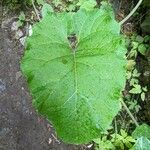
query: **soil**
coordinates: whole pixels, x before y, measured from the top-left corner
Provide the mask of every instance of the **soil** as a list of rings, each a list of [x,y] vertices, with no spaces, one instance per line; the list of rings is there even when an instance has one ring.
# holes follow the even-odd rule
[[[0,150],[82,150],[91,149],[84,145],[78,146],[65,144],[57,139],[54,131],[51,125],[43,118],[39,117],[32,107],[31,97],[27,88],[26,82],[20,70],[20,63],[19,63],[24,52],[24,46],[20,42],[20,36],[24,36],[24,32],[13,29],[14,22],[16,21],[16,14],[5,14],[5,9],[2,14],[2,6],[1,4],[0,9],[1,16],[0,17],[0,22],[1,27],[0,30]]]

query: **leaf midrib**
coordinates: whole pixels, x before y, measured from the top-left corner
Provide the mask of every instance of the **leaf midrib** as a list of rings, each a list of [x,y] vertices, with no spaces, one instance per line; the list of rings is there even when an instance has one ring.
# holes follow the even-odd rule
[[[77,78],[77,69],[76,56],[76,51],[73,52],[74,64],[74,78],[75,90],[75,94],[76,92],[75,97],[75,105],[77,102],[77,92],[78,88],[77,90],[78,83]],[[75,107],[76,109],[76,106]]]

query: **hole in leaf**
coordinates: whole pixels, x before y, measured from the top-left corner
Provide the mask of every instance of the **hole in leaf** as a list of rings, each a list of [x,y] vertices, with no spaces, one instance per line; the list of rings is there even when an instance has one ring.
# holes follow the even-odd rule
[[[77,44],[77,38],[75,34],[72,34],[68,36],[68,38],[70,45],[73,50],[74,51],[75,51]]]

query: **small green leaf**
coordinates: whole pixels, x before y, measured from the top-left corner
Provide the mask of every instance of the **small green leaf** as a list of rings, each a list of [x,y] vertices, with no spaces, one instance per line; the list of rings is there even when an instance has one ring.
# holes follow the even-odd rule
[[[140,44],[138,47],[138,51],[143,55],[145,55],[147,49],[144,44]]]
[[[98,138],[93,140],[96,144],[99,144],[101,142],[101,138]]]
[[[97,4],[95,0],[79,0],[78,4],[77,2],[78,7],[79,5],[81,9],[84,9],[90,11],[88,10],[93,10],[94,6],[96,6],[96,4]]]
[[[44,0],[36,0],[38,5],[44,5]]]
[[[142,30],[147,33],[149,34],[150,32],[150,15],[148,14],[147,14],[142,24],[141,25]]]
[[[24,12],[21,12],[19,16],[19,20],[21,21],[25,21],[25,16]]]
[[[44,17],[48,15],[50,13],[54,12],[52,7],[50,6],[52,5],[50,5],[46,3],[45,3],[42,8],[42,17]]]
[[[150,42],[150,36],[148,35],[147,34],[144,38],[144,42],[146,43]]]
[[[127,133],[122,129],[120,130],[121,134],[124,138],[127,137]]]
[[[140,94],[142,92],[141,87],[140,85],[132,85],[134,86],[129,92],[129,93],[134,94]]]
[[[135,59],[137,56],[137,50],[135,49],[131,49],[131,50],[128,56],[130,58],[134,57]]]
[[[132,74],[129,70],[126,74],[126,79],[129,80],[132,76]]]
[[[19,20],[17,22],[17,26],[20,27],[23,25],[23,22]]]
[[[143,92],[142,91],[141,96],[142,101],[146,100],[145,99],[145,93]]]
[[[145,92],[149,91],[147,90],[147,86],[143,87],[142,86],[142,90]]]
[[[134,69],[132,75],[134,77],[138,77],[142,74],[140,73],[138,73],[137,69]]]
[[[128,71],[132,71],[133,70],[136,63],[134,60],[128,60],[128,62],[126,66],[126,67]]]
[[[127,136],[126,140],[130,142],[136,143],[135,142],[137,141],[131,136]]]
[[[139,80],[135,78],[132,78],[130,81],[130,86],[133,86],[138,84],[139,82]]]
[[[123,145],[125,144],[119,141],[117,145],[117,146],[121,148],[121,150],[124,150],[125,146]]]
[[[139,44],[138,42],[132,42],[132,45],[133,49],[137,49]]]
[[[144,42],[144,38],[142,36],[138,35],[137,37],[136,35],[136,41],[141,44],[142,43]]]
[[[104,139],[103,137],[102,140],[100,138],[93,141],[97,144],[98,144],[96,148],[96,150],[115,150],[115,146],[110,142],[112,141],[107,140],[107,138]]]

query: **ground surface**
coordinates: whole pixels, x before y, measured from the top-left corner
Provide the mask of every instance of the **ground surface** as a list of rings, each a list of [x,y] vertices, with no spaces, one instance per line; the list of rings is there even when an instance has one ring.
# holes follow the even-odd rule
[[[13,14],[12,17],[5,15],[5,11],[1,11],[0,22],[1,20],[0,26],[1,24],[0,33],[0,150],[76,150],[89,149],[84,146],[78,146],[68,145],[61,142],[56,139],[54,132],[52,128],[48,122],[44,119],[40,118],[36,113],[32,107],[30,94],[27,88],[26,82],[21,73],[19,65],[20,60],[23,54],[24,49],[19,40],[17,40],[15,35],[16,33],[13,28],[13,24],[16,19]],[[1,6],[0,10],[2,10]]]

